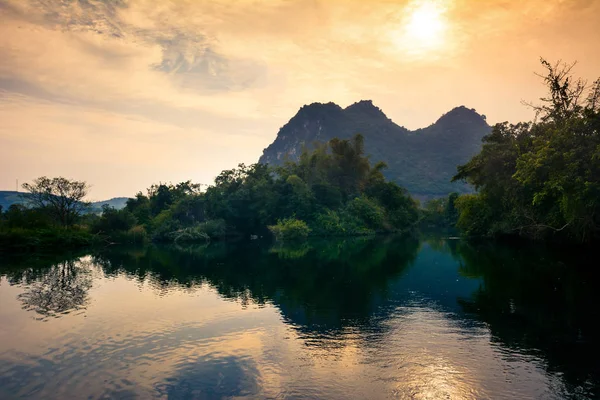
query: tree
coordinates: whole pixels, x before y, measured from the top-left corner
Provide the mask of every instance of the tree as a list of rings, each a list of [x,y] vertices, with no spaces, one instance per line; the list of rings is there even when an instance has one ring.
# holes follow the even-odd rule
[[[117,211],[115,208],[105,204],[102,208],[102,216],[91,224],[91,231],[95,233],[108,233],[120,231],[128,231],[136,225],[137,221],[134,215],[126,208]]]
[[[458,167],[458,174],[452,179],[468,181],[478,189],[478,195],[459,199],[456,204],[459,211],[458,225],[467,233],[492,235],[513,234],[539,239],[557,236],[580,242],[588,242],[600,238],[600,79],[590,86],[583,80],[573,78],[571,74],[573,64],[551,64],[541,59],[547,74],[541,75],[548,89],[548,95],[540,99],[542,105],[531,105],[536,112],[536,121],[532,123],[497,124],[490,135],[484,137],[483,150],[466,164]]]
[[[28,202],[35,207],[47,210],[62,226],[66,227],[72,225],[81,214],[84,211],[89,207],[89,203],[83,200],[88,193],[89,186],[86,182],[82,181],[71,180],[63,177],[49,178],[44,176],[34,180],[32,183],[26,183],[21,186],[30,193],[27,197]]]

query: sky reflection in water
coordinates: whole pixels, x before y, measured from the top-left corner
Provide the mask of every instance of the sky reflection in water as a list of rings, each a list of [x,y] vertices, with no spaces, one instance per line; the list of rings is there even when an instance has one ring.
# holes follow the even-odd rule
[[[590,278],[574,271],[586,258],[574,259],[539,248],[514,249],[498,246],[475,246],[456,241],[389,239],[324,241],[288,247],[258,242],[185,248],[112,249],[91,254],[23,259],[1,259],[0,273],[0,398],[230,398],[234,397],[475,399],[488,398],[594,398],[599,393],[598,330],[594,324],[599,312],[590,308],[599,297],[589,287]]]

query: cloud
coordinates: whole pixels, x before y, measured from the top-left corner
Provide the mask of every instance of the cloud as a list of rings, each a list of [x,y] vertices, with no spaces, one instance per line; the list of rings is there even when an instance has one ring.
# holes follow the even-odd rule
[[[491,121],[528,118],[519,101],[539,97],[538,84],[533,75],[539,56],[581,61],[578,72],[587,77],[600,64],[600,58],[593,46],[600,38],[593,16],[600,13],[598,1],[535,0],[530,2],[453,0],[274,0],[258,2],[251,0],[0,0],[0,127],[0,143],[21,148],[43,142],[46,133],[54,138],[53,148],[70,149],[74,135],[91,144],[100,134],[106,142],[126,146],[118,152],[100,144],[98,155],[124,166],[142,156],[159,160],[155,174],[176,179],[184,174],[169,165],[197,166],[188,173],[210,181],[222,166],[257,160],[261,150],[272,141],[278,129],[305,103],[334,101],[344,106],[361,99],[371,99],[396,121],[411,128],[427,125],[458,104],[466,104],[486,113]],[[9,166],[4,159],[0,184],[11,187],[16,174],[30,180],[49,166],[67,177],[74,169],[103,180],[101,193],[120,195],[110,182],[95,172],[97,167],[72,154],[72,163],[57,164],[51,153],[27,150],[27,154],[39,160],[37,169],[13,158]],[[406,33],[411,11],[424,2],[435,4],[443,21],[435,47]],[[151,183],[152,175],[135,172],[125,175],[123,188]],[[160,147],[146,147],[146,138],[163,138]],[[199,156],[189,154],[194,145]]]

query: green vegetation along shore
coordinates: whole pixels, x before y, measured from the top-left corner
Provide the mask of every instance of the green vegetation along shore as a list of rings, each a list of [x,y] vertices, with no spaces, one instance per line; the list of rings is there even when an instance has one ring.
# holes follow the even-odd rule
[[[224,171],[215,179],[215,184],[202,193],[197,185],[190,182],[156,185],[128,200],[125,207],[121,211],[105,205],[101,214],[85,213],[87,205],[83,200],[87,191],[87,184],[62,178],[39,178],[30,184],[25,184],[30,206],[13,205],[1,215],[0,240],[4,246],[26,249],[59,245],[76,246],[92,244],[142,242],[150,240],[157,242],[201,242],[228,237],[266,236],[272,233],[278,240],[300,239],[310,235],[329,236],[363,235],[413,230],[419,219],[418,207],[405,190],[394,183],[386,181],[382,173],[386,165],[381,162],[372,167],[364,153],[363,138],[358,135],[350,140],[335,139],[311,151],[306,150],[297,162],[291,162],[279,167],[269,167],[263,164],[241,165],[234,169]]]
[[[0,247],[22,250],[61,246],[74,247],[103,243],[162,242],[203,242],[231,237],[256,237],[272,235],[279,240],[296,240],[311,236],[346,236],[415,231],[418,227],[452,229],[457,228],[463,236],[496,238],[505,236],[570,243],[591,243],[600,239],[600,79],[591,85],[570,76],[571,66],[541,61],[547,72],[543,77],[549,93],[536,108],[536,122],[513,124],[496,124],[489,135],[483,137],[483,149],[467,163],[459,167],[454,180],[463,180],[474,186],[477,193],[461,195],[452,192],[448,197],[431,200],[421,207],[405,189],[384,177],[385,162],[371,164],[364,151],[364,139],[359,133],[350,139],[334,138],[311,149],[305,148],[296,160],[275,167],[259,163],[223,171],[205,192],[190,181],[177,184],[158,184],[128,200],[123,210],[104,205],[101,213],[86,213],[90,205],[84,201],[89,188],[86,183],[62,178],[39,178],[23,185],[27,192],[27,205],[13,204],[6,210],[0,209]]]

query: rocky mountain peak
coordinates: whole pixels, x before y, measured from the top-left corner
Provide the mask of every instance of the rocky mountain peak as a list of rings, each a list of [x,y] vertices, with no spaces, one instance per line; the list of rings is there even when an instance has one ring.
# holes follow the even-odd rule
[[[457,107],[440,117],[437,122],[426,128],[410,131],[394,123],[370,100],[362,100],[343,109],[335,103],[314,103],[301,107],[297,114],[280,129],[274,142],[265,149],[259,162],[278,165],[287,160],[297,160],[304,147],[310,148],[314,142],[326,142],[333,138],[347,139],[358,133],[362,134],[365,140],[365,149],[372,162],[385,161],[389,167],[384,173],[388,178],[407,188],[412,194],[428,197],[447,194],[453,191],[468,192],[472,190],[466,183],[450,183],[457,166],[465,163],[481,149],[481,138],[491,131],[484,117],[475,111],[464,106]]]

